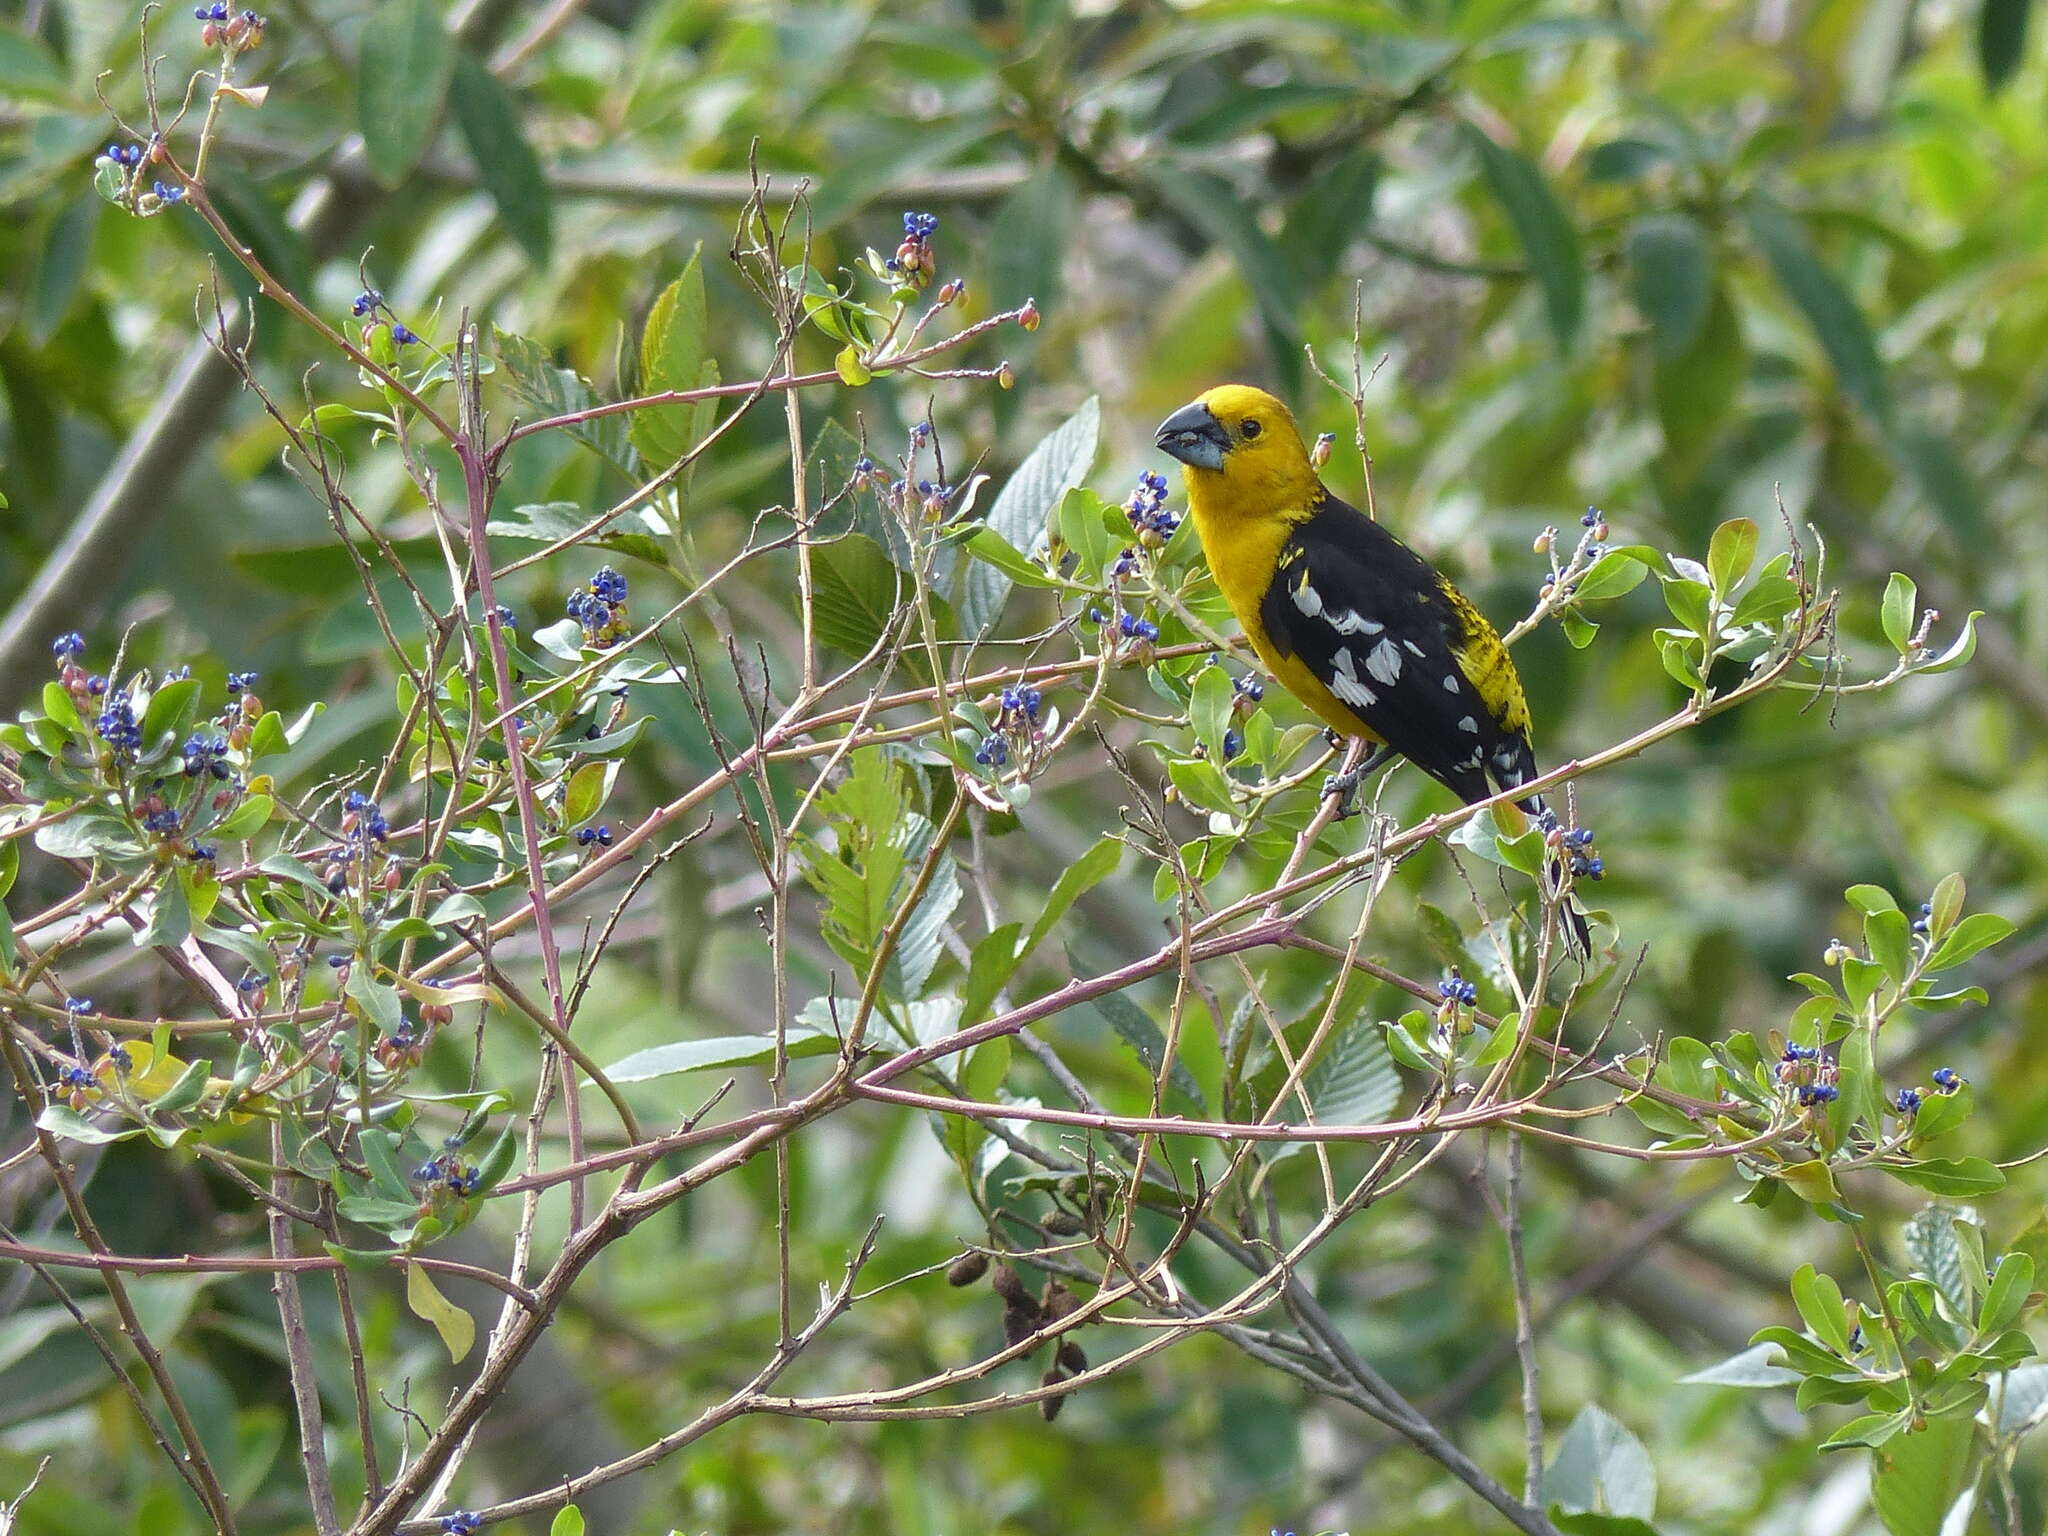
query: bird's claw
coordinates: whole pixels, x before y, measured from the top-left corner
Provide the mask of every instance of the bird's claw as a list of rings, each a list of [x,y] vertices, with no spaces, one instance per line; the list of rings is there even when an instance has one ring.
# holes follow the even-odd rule
[[[1347,819],[1359,813],[1358,792],[1364,776],[1363,768],[1355,768],[1350,771],[1327,776],[1322,789],[1323,797],[1334,797],[1337,802],[1334,814],[1336,820]]]

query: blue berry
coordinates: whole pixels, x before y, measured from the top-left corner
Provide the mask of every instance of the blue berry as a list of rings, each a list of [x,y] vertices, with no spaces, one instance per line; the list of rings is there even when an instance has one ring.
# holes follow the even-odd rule
[[[1895,1097],[1894,1106],[1898,1114],[1903,1117],[1910,1117],[1917,1113],[1922,1103],[1922,1095],[1918,1089],[1909,1087],[1899,1089]]]
[[[1242,752],[1244,744],[1242,733],[1235,728],[1230,728],[1225,732],[1221,746],[1225,761],[1233,760]]]
[[[939,221],[935,213],[905,212],[903,216],[903,227],[906,238],[920,241],[928,239],[935,234]]]
[[[1238,678],[1234,685],[1234,691],[1241,697],[1254,703],[1262,701],[1264,693],[1263,681],[1253,675],[1247,674]]]
[[[85,648],[85,641],[81,634],[74,631],[59,636],[51,644],[52,655],[60,659],[70,659],[82,654]]]
[[[1932,1080],[1936,1089],[1945,1094],[1952,1093],[1964,1085],[1966,1080],[1952,1068],[1944,1066],[1935,1070],[1932,1074]]]
[[[1590,529],[1602,520],[1602,515],[1597,508],[1589,506],[1581,518],[1581,525]]]
[[[365,317],[382,305],[383,297],[380,292],[373,289],[366,289],[355,298],[352,305],[352,314],[359,318]]]
[[[591,579],[590,588],[601,600],[613,606],[625,603],[628,593],[628,584],[626,579],[612,567],[606,566],[600,568]]]
[[[418,342],[420,338],[401,322],[394,322],[391,329],[392,340],[396,345],[403,346]]]
[[[1839,1098],[1839,1089],[1831,1084],[1809,1084],[1799,1088],[1796,1101],[1803,1106],[1814,1106],[1831,1102]]]
[[[975,755],[975,761],[982,766],[1001,767],[1007,763],[1009,755],[1008,745],[999,734],[991,733],[985,737]]]

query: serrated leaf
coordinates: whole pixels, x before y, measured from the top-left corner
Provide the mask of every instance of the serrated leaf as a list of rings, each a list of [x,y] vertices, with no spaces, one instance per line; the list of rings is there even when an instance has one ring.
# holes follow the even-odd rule
[[[1097,455],[1100,415],[1098,397],[1091,396],[1075,413],[1040,440],[1000,490],[984,524],[1020,555],[1030,556],[1043,549],[1051,515],[1068,490],[1080,485]],[[966,566],[959,596],[960,619],[965,635],[979,634],[998,619],[1017,573],[1002,569],[987,556]]]
[[[706,307],[700,246],[693,250],[681,273],[663,291],[650,310],[642,330],[639,353],[639,393],[646,394],[697,388],[705,361]],[[695,406],[679,403],[647,408],[634,413],[628,436],[653,470],[664,470],[684,456],[694,444],[691,432]]]
[[[1400,1084],[1382,1031],[1376,1023],[1360,1020],[1345,1027],[1304,1080],[1304,1090],[1319,1125],[1372,1125],[1385,1120],[1399,1100]]]
[[[853,658],[869,653],[889,623],[903,594],[901,573],[878,544],[861,534],[851,534],[814,552],[813,608],[817,638]]]

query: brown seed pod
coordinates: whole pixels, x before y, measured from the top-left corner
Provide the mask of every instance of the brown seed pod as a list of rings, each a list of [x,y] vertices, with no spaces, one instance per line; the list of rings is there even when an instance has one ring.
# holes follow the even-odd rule
[[[1013,1347],[1031,1338],[1039,1329],[1040,1319],[1034,1307],[1028,1309],[1011,1306],[1004,1311],[1003,1324],[1006,1346]]]
[[[1081,1218],[1073,1213],[1062,1210],[1056,1210],[1047,1216],[1042,1224],[1047,1232],[1060,1236],[1076,1236],[1085,1231],[1085,1226]]]
[[[999,1264],[994,1267],[991,1283],[997,1294],[1007,1302],[1014,1304],[1030,1302],[1029,1292],[1014,1268],[1006,1264]]]
[[[1071,1338],[1061,1339],[1056,1356],[1056,1364],[1060,1369],[1072,1373],[1079,1373],[1088,1370],[1088,1360],[1082,1347]]]
[[[976,1250],[970,1250],[959,1257],[946,1269],[946,1279],[948,1284],[955,1287],[965,1287],[980,1279],[989,1269],[988,1255]]]
[[[1073,1293],[1055,1280],[1048,1280],[1040,1307],[1049,1321],[1057,1321],[1070,1315],[1079,1309],[1080,1301]]]
[[[1041,1399],[1039,1405],[1043,1419],[1049,1423],[1056,1419],[1066,1400],[1064,1394]],[[1065,1380],[1063,1373],[1059,1369],[1055,1368],[1047,1371],[1041,1379],[1041,1386],[1053,1386]]]

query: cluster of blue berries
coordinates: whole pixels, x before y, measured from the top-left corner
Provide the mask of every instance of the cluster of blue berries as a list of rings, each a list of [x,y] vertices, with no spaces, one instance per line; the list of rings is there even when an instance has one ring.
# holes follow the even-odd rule
[[[1935,1070],[1932,1074],[1932,1081],[1937,1091],[1945,1095],[1954,1093],[1965,1084],[1966,1080],[1952,1068],[1943,1067]]]
[[[385,309],[385,300],[381,292],[374,289],[365,289],[352,301],[351,314],[358,319],[370,318]],[[393,319],[390,324],[390,335],[394,344],[401,347],[419,342],[421,338],[403,323]],[[372,328],[366,326],[364,330],[366,342]]]
[[[599,568],[586,586],[571,591],[566,604],[566,612],[582,626],[586,643],[598,647],[608,646],[630,630],[625,611],[628,588],[628,580],[611,566]]]
[[[145,157],[145,151],[142,145],[132,142],[125,145],[110,143],[104,151],[105,157],[118,165],[131,170],[140,167]]]
[[[224,43],[239,52],[258,46],[268,21],[251,8],[233,14],[225,0],[213,0],[210,4],[195,6],[193,13],[194,19],[202,23],[201,40],[206,47]]]
[[[1837,1069],[1834,1063],[1827,1059],[1819,1048],[1788,1044],[1779,1061],[1776,1076],[1780,1085],[1792,1091],[1799,1107],[1813,1107],[1832,1102],[1840,1096],[1835,1082]]]
[[[447,1150],[414,1170],[413,1178],[418,1183],[464,1196],[474,1194],[481,1186],[481,1174],[478,1169],[463,1162],[457,1154],[459,1139],[450,1137]]]
[[[1033,685],[1006,685],[999,697],[999,716],[995,729],[983,738],[975,754],[975,761],[983,767],[1002,768],[1010,761],[1012,737],[1022,746],[1031,746],[1042,739],[1040,724],[1043,706],[1042,691]]]
[[[1911,1087],[1898,1089],[1894,1099],[1894,1107],[1898,1115],[1904,1118],[1910,1118],[1918,1112],[1923,1102],[1923,1095],[1919,1089]]]
[[[194,778],[209,774],[215,779],[225,781],[233,775],[227,759],[230,743],[225,735],[200,732],[189,737],[182,749],[184,776]]]
[[[937,215],[927,212],[904,212],[903,217],[903,238],[894,255],[885,262],[887,270],[912,286],[921,289],[928,285],[935,273],[936,259],[933,241],[939,222]]]
[[[1148,471],[1141,474],[1138,484],[1122,505],[1135,531],[1140,544],[1148,548],[1157,548],[1165,544],[1179,528],[1180,518],[1164,508],[1169,486],[1166,477],[1155,472]]]
[[[1159,631],[1155,622],[1126,613],[1120,613],[1118,619],[1118,629],[1121,636],[1147,642],[1153,642],[1158,639]]]
[[[1560,825],[1554,812],[1546,809],[1538,822],[1544,832],[1547,846],[1566,855],[1567,868],[1574,877],[1597,881],[1604,878],[1604,860],[1590,851],[1595,841],[1595,832],[1589,827],[1565,828]]]
[[[131,699],[125,690],[110,694],[96,722],[97,734],[120,756],[132,754],[142,745],[142,730],[135,716]]]
[[[1913,920],[1910,926],[1912,934],[1926,936],[1930,931],[1931,909],[1931,902],[1924,902],[1920,905],[1917,917]]]
[[[384,843],[389,837],[388,822],[378,803],[361,791],[350,791],[344,802],[343,831],[352,843]]]
[[[575,835],[575,841],[579,847],[610,847],[613,841],[613,833],[607,823],[580,828]]]
[[[1453,975],[1439,981],[1438,991],[1445,1004],[1470,1006],[1476,1004],[1478,997],[1478,988],[1473,981]]]
[[[471,1512],[463,1510],[455,1510],[440,1519],[440,1529],[444,1536],[471,1536],[482,1527],[482,1522],[479,1516]]]

